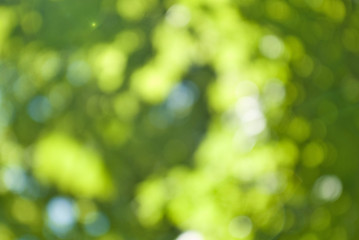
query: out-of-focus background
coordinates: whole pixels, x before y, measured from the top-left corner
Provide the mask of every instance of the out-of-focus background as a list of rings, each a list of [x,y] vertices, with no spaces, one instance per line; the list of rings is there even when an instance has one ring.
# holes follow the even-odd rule
[[[318,240],[322,239],[337,240],[358,239],[359,104],[359,2],[355,0],[179,0],[0,0],[0,240],[85,239],[116,240]]]

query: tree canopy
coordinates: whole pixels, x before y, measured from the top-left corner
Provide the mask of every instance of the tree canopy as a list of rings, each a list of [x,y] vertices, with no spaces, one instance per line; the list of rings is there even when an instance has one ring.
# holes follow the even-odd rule
[[[177,0],[0,0],[0,235],[2,240],[79,239],[122,240],[269,240],[342,240],[358,238],[358,181],[359,103],[359,16],[357,0]]]

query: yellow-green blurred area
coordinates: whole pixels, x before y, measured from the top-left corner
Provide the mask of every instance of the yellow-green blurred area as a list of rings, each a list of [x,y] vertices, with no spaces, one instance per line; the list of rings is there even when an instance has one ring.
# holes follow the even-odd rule
[[[129,240],[344,240],[358,239],[359,163],[359,1],[352,0],[119,0],[0,0],[0,240],[45,240],[68,239]]]

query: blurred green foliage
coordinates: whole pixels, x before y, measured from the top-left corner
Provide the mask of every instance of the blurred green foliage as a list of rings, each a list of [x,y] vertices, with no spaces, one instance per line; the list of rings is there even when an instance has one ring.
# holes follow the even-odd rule
[[[81,239],[122,240],[232,240],[238,239],[275,240],[342,240],[358,238],[358,177],[359,107],[359,19],[358,0],[243,0],[239,1],[221,0],[131,0],[0,0],[0,240]]]

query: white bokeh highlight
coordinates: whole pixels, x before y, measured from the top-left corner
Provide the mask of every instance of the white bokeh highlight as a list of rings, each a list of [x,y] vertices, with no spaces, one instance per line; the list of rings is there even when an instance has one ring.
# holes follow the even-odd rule
[[[73,203],[70,199],[63,197],[56,197],[51,199],[47,206],[47,219],[48,219],[47,223],[49,227],[53,232],[59,236],[63,236],[73,228],[77,220],[75,208]]]
[[[198,232],[193,230],[188,230],[190,231],[186,231],[179,235],[176,239],[177,240],[204,240],[204,238],[202,234]]]
[[[284,45],[283,43],[277,36],[273,35],[267,35],[263,37],[260,42],[259,48],[262,54],[266,57],[270,59],[276,59],[280,57],[283,54],[284,50]]]
[[[342,192],[342,185],[341,181],[337,176],[333,175],[324,175],[317,179],[315,183],[313,188],[315,196],[319,199],[324,201],[331,202],[335,201],[336,200],[341,196]]]
[[[240,120],[243,131],[247,136],[254,136],[259,134],[265,130],[266,126],[266,120],[261,108],[261,106],[257,96],[247,96],[239,99],[236,105],[236,114]]]
[[[190,12],[188,8],[184,6],[179,4],[175,4],[169,8],[166,14],[165,20],[171,25],[175,27],[183,27],[187,25],[190,22],[191,16]]]

